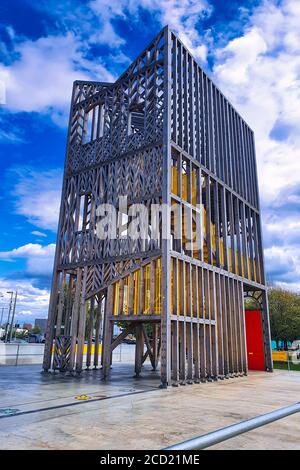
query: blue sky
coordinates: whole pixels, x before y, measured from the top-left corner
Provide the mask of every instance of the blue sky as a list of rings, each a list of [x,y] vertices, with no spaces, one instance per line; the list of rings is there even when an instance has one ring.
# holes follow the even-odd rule
[[[85,1],[41,0],[2,0],[0,7],[0,158],[1,183],[0,196],[0,292],[18,288],[20,295],[17,312],[20,321],[47,315],[47,310],[56,232],[71,87],[74,79],[89,79],[103,81],[113,81],[151,40],[167,22],[255,131],[263,221],[266,267],[269,281],[293,290],[300,290],[300,136],[299,132],[300,108],[300,2],[296,0],[150,0],[97,0]]]

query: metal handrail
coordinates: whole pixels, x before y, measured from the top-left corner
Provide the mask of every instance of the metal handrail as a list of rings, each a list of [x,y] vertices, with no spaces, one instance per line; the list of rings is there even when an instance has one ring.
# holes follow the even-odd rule
[[[258,416],[233,425],[228,426],[209,433],[174,445],[166,448],[165,450],[201,450],[237,436],[244,433],[265,425],[299,412],[300,412],[300,402],[283,408],[281,408],[269,413]]]

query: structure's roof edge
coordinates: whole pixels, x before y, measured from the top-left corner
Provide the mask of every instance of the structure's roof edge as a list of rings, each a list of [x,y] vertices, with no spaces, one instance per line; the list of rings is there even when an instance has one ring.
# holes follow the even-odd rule
[[[114,82],[106,82],[91,80],[76,80],[72,83],[77,84],[86,84],[97,85],[108,86],[112,86],[116,83]]]
[[[139,53],[131,63],[118,78],[115,83],[119,82],[129,70],[132,66],[133,63],[135,62],[146,53],[146,52],[152,45],[156,40],[165,30],[166,29],[168,29],[168,26],[164,26],[166,27],[163,27],[147,45],[142,51],[143,52]]]
[[[242,120],[251,132],[254,134],[254,132],[247,122],[241,115],[233,104],[230,99],[227,98],[215,82],[211,77],[204,69],[199,63],[199,61],[195,58],[193,54],[174,31],[171,29],[169,25],[165,25],[147,45],[140,54],[139,53],[133,61],[116,80],[115,82],[109,82],[82,80],[75,80],[73,84],[79,84],[83,83],[88,84],[100,85],[110,87],[108,86],[113,86],[120,81],[129,70],[134,62],[136,62],[139,58],[143,56],[156,40],[166,30],[167,30],[174,35],[181,45],[190,55],[197,65],[206,76],[213,84],[219,92]]]
[[[184,47],[188,52],[192,58],[207,77],[214,85],[219,92],[225,99],[234,110],[237,114],[242,120],[253,134],[254,134],[254,132],[247,122],[241,115],[237,110],[235,106],[232,104],[231,100],[226,97],[215,82],[199,63],[197,59],[195,58],[193,54],[172,29],[167,25],[162,29],[169,29],[169,30],[176,38],[180,43],[182,47]]]

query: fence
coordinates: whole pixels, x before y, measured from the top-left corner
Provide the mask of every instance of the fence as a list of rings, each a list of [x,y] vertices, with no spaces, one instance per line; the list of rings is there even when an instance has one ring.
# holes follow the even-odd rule
[[[33,364],[41,364],[43,359],[44,344],[28,344],[18,343],[14,344],[6,343],[2,343],[0,346],[0,365],[10,365]]]
[[[300,352],[299,350],[297,351],[273,351],[272,354],[273,364],[275,369],[279,369],[291,371],[300,371]]]
[[[16,344],[4,343],[0,343],[0,365],[13,365],[38,364],[42,364],[44,351],[44,344],[30,344],[20,343]],[[134,359],[134,345],[123,344],[121,343],[113,352],[113,362],[132,362]]]

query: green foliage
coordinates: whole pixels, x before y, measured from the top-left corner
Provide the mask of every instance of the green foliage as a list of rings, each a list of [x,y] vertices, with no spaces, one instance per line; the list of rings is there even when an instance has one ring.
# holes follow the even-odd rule
[[[272,287],[269,291],[268,295],[270,316],[271,335],[273,340],[278,344],[279,341],[283,341],[286,349],[287,349],[287,341],[293,341],[300,338],[300,298],[299,294],[291,292],[278,288]]]
[[[289,363],[285,362],[274,361],[273,364],[274,369],[288,370],[295,371],[299,371],[300,373],[300,364],[295,364],[292,362]]]
[[[125,330],[128,326],[128,323],[123,321],[123,323],[121,320],[120,322],[116,322],[116,324],[121,330]],[[133,330],[129,333],[132,334],[134,337],[135,335],[134,336],[135,331],[134,333],[134,328],[131,329]]]
[[[89,302],[87,302],[86,307],[86,315],[85,334],[85,340],[87,340],[89,339],[89,335],[91,324],[92,323],[94,327],[94,323],[97,311],[96,307],[95,306],[93,310],[91,307],[91,303]]]
[[[148,324],[144,324],[145,329],[147,334],[149,338],[152,338],[154,330],[154,325],[149,323]]]
[[[33,334],[40,334],[41,332],[41,330],[40,325],[39,327],[38,325],[34,327],[31,332]]]
[[[149,338],[152,338],[154,329],[154,325],[150,323],[144,323],[144,326],[147,334]],[[127,322],[116,322],[117,326],[122,329],[127,329],[125,328],[129,325],[128,324]],[[132,333],[134,336],[135,334],[134,329],[133,328]]]
[[[13,333],[13,337],[16,337],[18,339],[25,339],[28,335],[28,331],[26,330],[27,331],[17,332],[14,334]]]
[[[245,300],[245,309],[248,310],[258,310],[260,307],[257,301],[254,299],[250,297],[247,297]]]

